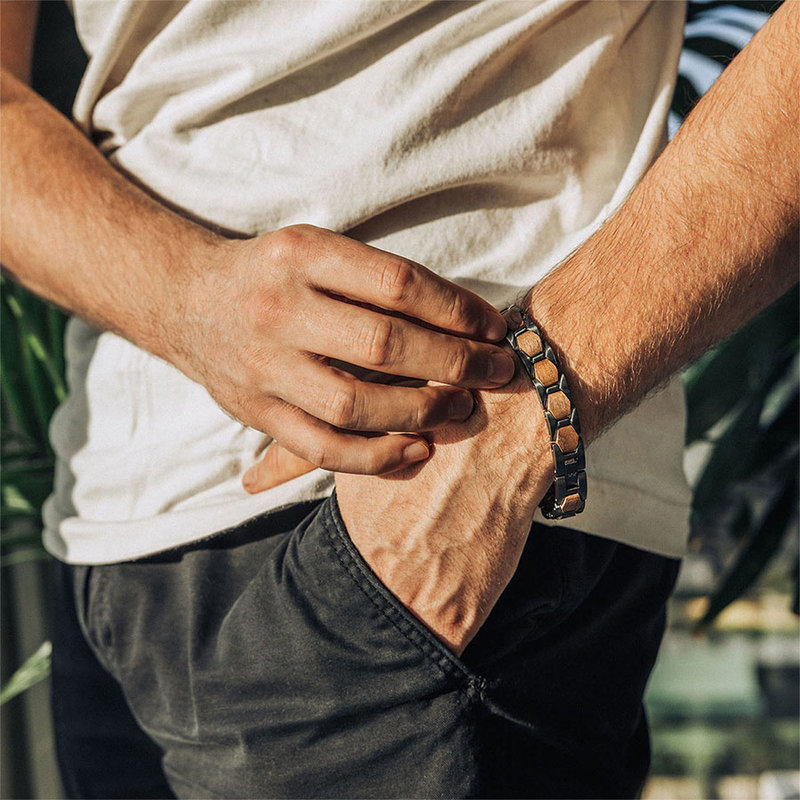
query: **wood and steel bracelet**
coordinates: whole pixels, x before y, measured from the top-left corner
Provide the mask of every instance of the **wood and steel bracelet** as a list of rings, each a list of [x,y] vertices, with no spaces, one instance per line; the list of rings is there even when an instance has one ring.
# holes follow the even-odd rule
[[[540,503],[540,508],[544,517],[550,519],[561,519],[573,516],[584,510],[587,490],[584,447],[581,437],[577,413],[572,402],[566,379],[561,371],[555,354],[530,316],[516,304],[502,310],[507,326],[506,339],[516,354],[538,393],[549,429],[554,460],[554,483]]]

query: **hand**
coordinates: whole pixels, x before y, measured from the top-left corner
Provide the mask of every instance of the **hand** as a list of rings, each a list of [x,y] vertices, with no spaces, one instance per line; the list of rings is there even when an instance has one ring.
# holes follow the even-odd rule
[[[267,447],[262,457],[245,472],[242,478],[242,484],[246,491],[252,494],[263,492],[316,469],[316,465],[300,457],[273,441]],[[413,381],[350,366],[346,370],[361,380],[367,380],[371,382],[411,386],[419,386],[425,383],[420,381]],[[339,362],[331,362],[332,365],[344,370],[346,366]],[[425,441],[426,451],[428,446]]]
[[[297,456],[274,441],[269,444],[262,457],[243,474],[242,484],[246,491],[252,494],[263,492],[316,469],[314,464]]]
[[[386,587],[458,655],[479,629],[515,571],[537,506],[553,481],[553,464],[548,431],[538,396],[526,377],[519,377],[503,389],[477,393],[476,408],[469,420],[439,429],[430,435],[434,450],[428,461],[385,477],[336,476],[338,502],[343,520],[355,545]]]
[[[252,240],[227,241],[216,269],[198,269],[182,285],[170,329],[181,331],[168,358],[192,378],[202,383],[221,406],[244,424],[265,432],[297,456],[316,466],[339,471],[378,474],[402,468],[429,455],[424,438],[410,435],[360,435],[354,432],[427,431],[471,414],[472,395],[459,387],[501,386],[511,378],[514,367],[510,355],[495,345],[466,338],[501,339],[505,329],[502,317],[488,303],[417,264],[325,230],[308,226],[294,226]],[[409,387],[368,383],[329,363],[331,359],[387,373],[454,385]]]

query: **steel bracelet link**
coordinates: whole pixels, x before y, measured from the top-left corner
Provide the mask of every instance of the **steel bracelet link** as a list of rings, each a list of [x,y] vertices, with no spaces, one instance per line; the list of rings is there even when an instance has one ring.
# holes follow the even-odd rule
[[[547,519],[561,519],[573,516],[584,510],[587,491],[584,448],[577,413],[572,401],[566,379],[559,366],[557,357],[530,316],[520,306],[512,305],[502,311],[507,325],[506,340],[515,352],[538,394],[549,429],[554,463],[554,482],[539,505],[543,515]]]

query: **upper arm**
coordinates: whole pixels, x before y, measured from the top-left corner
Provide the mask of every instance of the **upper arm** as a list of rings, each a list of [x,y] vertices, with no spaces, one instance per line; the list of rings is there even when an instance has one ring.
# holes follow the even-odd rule
[[[39,5],[37,0],[1,0],[0,5],[0,65],[26,84],[30,84],[31,59]]]

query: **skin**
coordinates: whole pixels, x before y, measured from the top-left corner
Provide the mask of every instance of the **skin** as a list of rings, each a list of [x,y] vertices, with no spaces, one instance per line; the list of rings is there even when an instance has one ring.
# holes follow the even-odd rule
[[[276,436],[285,448],[313,464],[341,471],[385,473],[428,457],[427,441],[417,434],[470,415],[474,399],[465,389],[505,385],[514,373],[513,358],[490,340],[501,339],[505,325],[496,310],[476,295],[441,278],[419,264],[310,225],[295,225],[248,239],[234,238],[200,225],[166,207],[116,171],[82,133],[27,86],[36,6],[27,2],[0,3],[2,179],[2,264],[16,279],[41,296],[85,318],[102,330],[112,330],[170,363],[204,386],[225,411],[246,425]],[[379,385],[331,365],[330,360],[423,380],[418,386]]]
[[[587,444],[683,365],[754,316],[798,280],[798,253],[800,77],[800,3],[785,3],[723,74],[620,210],[572,256],[528,293],[523,302],[555,350],[569,383]],[[503,390],[478,392],[472,418],[431,433],[432,455],[426,463],[388,478],[337,475],[337,494],[342,517],[355,544],[384,583],[456,653],[461,653],[483,623],[516,569],[535,508],[552,480],[552,460],[539,400],[520,378]],[[266,480],[286,478],[273,471]]]
[[[515,571],[536,506],[552,480],[552,459],[538,398],[519,376],[502,389],[475,391],[475,410],[465,421],[440,424],[428,435],[430,458],[414,465],[378,450],[389,437],[347,439],[316,406],[306,410],[268,384],[271,337],[295,318],[298,301],[316,302],[325,264],[344,243],[332,233],[306,227],[242,244],[226,242],[164,209],[115,173],[65,121],[4,75],[3,92],[11,95],[11,114],[4,108],[4,126],[30,138],[14,146],[31,162],[10,170],[20,202],[4,223],[4,252],[28,286],[174,362],[243,420],[266,431],[275,421],[296,423],[297,440],[269,448],[263,462],[244,477],[250,492],[280,483],[321,463],[341,471],[336,459],[346,460],[349,472],[395,472],[385,477],[337,474],[337,493],[342,516],[355,545],[385,584],[456,653],[461,653],[483,622]],[[721,77],[621,209],[583,246],[523,299],[557,353],[572,390],[587,443],[686,363],[771,303],[797,279],[798,199],[798,125],[800,4],[786,3]],[[119,255],[112,235],[152,236],[162,257],[157,269],[149,259],[128,254],[123,275],[103,276],[108,285],[82,295],[73,288],[92,276],[92,253],[68,238],[68,230],[82,221],[66,212],[52,223],[35,154],[61,148],[71,157],[58,161],[57,180],[66,177],[61,208],[82,208],[100,194],[98,244]],[[484,307],[467,295],[455,320],[435,297],[455,289],[395,257],[388,282],[376,251],[364,256],[365,270],[350,298],[382,289],[377,307],[429,308],[418,317],[451,332],[479,336]],[[389,330],[403,343],[368,356],[351,342],[344,353],[322,353],[368,368],[471,386],[486,386],[486,371],[424,375],[406,368],[453,347],[468,348],[478,364],[491,350],[490,345],[426,338],[419,331]],[[262,349],[248,355],[264,368],[257,375],[226,374],[213,355],[228,308],[244,308]],[[305,270],[305,294],[284,307],[281,265]],[[353,305],[334,301],[339,315],[331,324],[352,322]],[[373,431],[374,416],[333,417]],[[48,267],[54,253],[70,268],[69,281]],[[119,306],[120,287],[148,302]],[[370,335],[357,340],[375,342],[376,318],[366,323]],[[78,177],[93,189],[91,195],[69,185]],[[358,261],[361,246],[351,242],[347,262]],[[248,345],[230,332],[225,348]],[[184,334],[175,330],[175,316],[189,323]],[[203,368],[194,352],[208,356],[212,366]],[[333,456],[333,443],[344,446],[347,456]],[[436,397],[453,389],[429,384]],[[356,408],[328,400],[326,407]],[[406,406],[402,423],[415,419]]]

